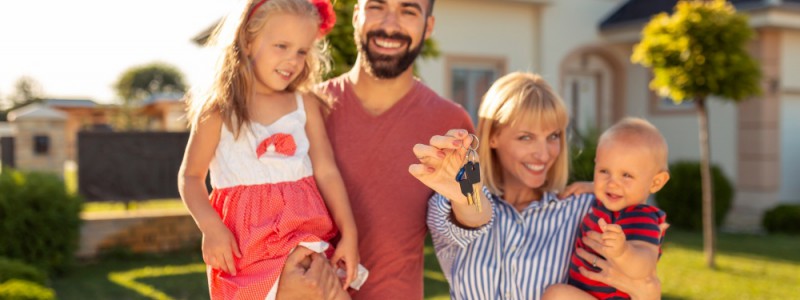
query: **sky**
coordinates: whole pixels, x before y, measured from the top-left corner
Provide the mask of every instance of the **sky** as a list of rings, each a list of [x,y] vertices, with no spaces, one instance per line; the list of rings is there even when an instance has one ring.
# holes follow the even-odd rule
[[[193,42],[192,38],[218,21],[233,5],[235,0],[148,0],[126,1],[79,0],[61,1],[51,0],[29,1],[12,1],[0,1],[0,97],[4,98],[14,93],[14,83],[22,76],[31,77],[39,84],[46,98],[67,98],[90,99],[100,103],[112,103],[118,100],[112,86],[123,72],[129,68],[153,62],[169,63],[183,72],[186,83],[190,85],[208,75],[209,53]]]

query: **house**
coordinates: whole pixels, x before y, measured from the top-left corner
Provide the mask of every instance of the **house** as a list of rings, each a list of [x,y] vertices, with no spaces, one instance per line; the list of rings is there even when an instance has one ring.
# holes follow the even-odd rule
[[[800,0],[731,0],[738,11],[748,15],[751,27],[756,31],[756,39],[750,44],[751,53],[761,66],[763,95],[738,104],[725,104],[712,100],[715,105],[710,111],[712,160],[723,168],[735,184],[736,192],[732,211],[725,222],[729,228],[750,229],[758,227],[763,211],[781,203],[800,203],[800,186],[794,185],[794,178],[800,175],[800,140],[790,134],[800,129],[800,123],[793,116],[800,112],[800,80],[797,76],[800,70],[800,60],[794,54],[800,50]],[[639,40],[638,33],[646,20],[656,12],[669,11],[676,1],[663,1],[660,8],[651,1],[631,0],[624,3],[600,24],[601,35],[611,43],[622,43]],[[681,158],[697,158],[698,146],[697,137],[684,133],[697,132],[696,120],[683,114],[675,105],[667,105],[651,93],[648,116],[657,121],[656,125],[665,130],[671,149],[676,149]],[[647,73],[631,73],[632,76],[651,76]]]
[[[6,144],[9,139],[4,140],[3,151],[4,165],[6,162],[6,155],[11,155],[10,164],[17,168],[32,171],[50,172],[62,175],[64,164],[67,159],[66,144],[66,124],[69,116],[65,113],[42,104],[36,103],[16,109],[8,113],[8,119],[16,128],[15,136],[10,143]]]
[[[486,81],[506,72],[522,70],[539,73],[555,85],[569,107],[578,131],[592,126],[603,129],[624,116],[637,116],[647,118],[662,130],[670,146],[670,160],[699,160],[699,150],[697,117],[691,105],[675,105],[658,97],[647,88],[652,74],[646,68],[630,63],[633,45],[639,41],[641,29],[651,16],[662,11],[671,12],[676,0],[639,0],[617,1],[585,0],[516,1],[512,0],[438,0],[434,11],[437,21],[434,36],[443,55],[438,59],[421,63],[419,74],[434,90],[462,104],[474,114]],[[800,129],[800,122],[790,117],[800,111],[800,58],[791,54],[800,51],[800,0],[732,0],[738,10],[749,15],[751,25],[758,34],[752,45],[754,58],[760,62],[763,74],[764,95],[737,105],[712,100],[709,107],[712,159],[735,185],[736,193],[732,211],[725,222],[729,228],[751,230],[759,227],[762,212],[782,202],[800,202],[800,187],[791,181],[800,176],[800,140],[790,135]]]
[[[184,93],[156,93],[143,100],[138,113],[148,118],[146,128],[151,131],[186,131],[188,124],[185,116],[186,106]]]
[[[77,157],[77,136],[79,131],[83,130],[108,131],[112,130],[108,122],[109,116],[118,110],[110,106],[100,105],[91,100],[85,99],[58,99],[53,98],[21,107],[9,112],[8,117],[9,122],[0,127],[2,133],[2,158],[5,165],[31,171],[44,171],[62,174],[64,163],[68,161],[75,161]]]
[[[105,127],[109,128],[108,121],[109,116],[115,109],[108,106],[102,106],[91,100],[87,99],[47,99],[43,101],[44,106],[64,112],[66,117],[66,141],[66,148],[65,148],[67,159],[71,160],[75,160],[77,156],[77,133],[82,130]]]
[[[670,146],[670,161],[699,159],[698,127],[696,114],[691,105],[677,105],[658,97],[647,88],[652,75],[648,69],[630,62],[633,47],[640,39],[641,28],[657,12],[670,12],[677,0],[437,0],[435,9],[436,25],[433,36],[442,52],[437,59],[417,61],[418,73],[423,81],[438,93],[463,105],[474,118],[482,96],[492,82],[503,74],[514,71],[531,71],[541,75],[557,89],[568,105],[576,130],[584,130],[591,127],[604,129],[625,116],[645,117],[662,130]],[[763,211],[783,202],[800,203],[800,186],[792,182],[800,177],[800,140],[790,135],[800,130],[800,122],[790,117],[800,114],[800,57],[793,55],[800,52],[800,0],[730,0],[740,12],[747,13],[758,37],[752,42],[752,54],[760,63],[763,74],[764,95],[735,105],[713,100],[709,102],[712,161],[735,183],[736,194],[732,211],[726,220],[729,228],[750,230],[758,228]],[[208,29],[194,40],[201,41]]]

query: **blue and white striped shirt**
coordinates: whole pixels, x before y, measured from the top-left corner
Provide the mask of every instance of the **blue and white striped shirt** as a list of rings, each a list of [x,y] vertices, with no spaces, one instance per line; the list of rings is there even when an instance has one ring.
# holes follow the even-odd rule
[[[447,199],[437,193],[429,201],[427,223],[432,236],[436,255],[450,286],[451,299],[540,299],[547,286],[557,283],[566,283],[570,256],[573,250],[578,225],[589,209],[594,198],[593,194],[584,194],[570,197],[560,201],[555,194],[545,193],[542,201],[534,201],[520,212],[500,197],[489,193],[485,187],[484,192],[492,205],[492,217],[490,222],[478,229],[465,229],[452,223],[452,207]]]

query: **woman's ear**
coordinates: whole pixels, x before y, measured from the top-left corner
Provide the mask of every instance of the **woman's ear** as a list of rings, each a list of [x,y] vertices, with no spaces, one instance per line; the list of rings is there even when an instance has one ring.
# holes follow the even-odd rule
[[[651,184],[650,191],[650,193],[655,193],[662,189],[665,184],[667,183],[670,178],[669,172],[665,171],[661,171],[655,175]]]
[[[497,140],[496,135],[491,135],[489,139],[489,144],[490,148],[494,149],[498,147],[498,143]]]

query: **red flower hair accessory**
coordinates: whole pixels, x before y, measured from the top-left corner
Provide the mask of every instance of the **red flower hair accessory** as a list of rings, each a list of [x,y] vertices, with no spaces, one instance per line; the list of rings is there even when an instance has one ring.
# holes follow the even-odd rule
[[[336,14],[333,7],[332,3],[328,0],[309,0],[312,4],[316,6],[320,16],[320,26],[318,36],[320,38],[328,34],[333,28],[336,22]]]
[[[336,22],[336,14],[333,7],[332,3],[328,0],[308,0],[317,8],[320,18],[320,26],[317,37],[320,38],[328,34],[333,28]],[[268,0],[261,0],[254,5],[252,9],[248,13],[247,18],[244,20],[248,21],[259,7],[264,4]]]

